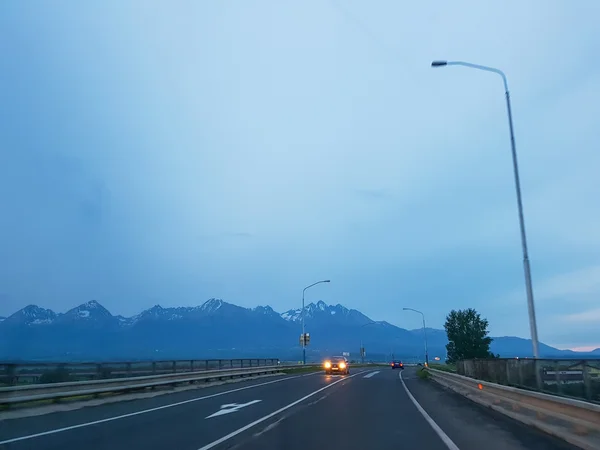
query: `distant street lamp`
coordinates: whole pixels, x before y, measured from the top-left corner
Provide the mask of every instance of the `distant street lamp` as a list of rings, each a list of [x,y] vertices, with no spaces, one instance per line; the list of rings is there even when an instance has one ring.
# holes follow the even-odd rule
[[[306,364],[306,344],[305,321],[305,291],[310,288],[316,285],[323,283],[330,283],[330,280],[323,280],[314,283],[308,286],[303,289],[302,300],[302,309],[301,313],[302,325],[302,338],[303,360],[303,364]]]
[[[421,314],[422,318],[424,335],[425,351],[425,363],[427,367],[428,365],[428,349],[427,338],[426,329],[425,318],[424,314],[420,311],[410,308],[406,308],[406,307],[402,309],[415,312]]]
[[[530,266],[526,236],[518,167],[518,163],[514,133],[511,106],[510,97],[506,75],[500,70],[495,68],[459,61],[432,61],[431,67],[443,67],[453,65],[457,65],[466,67],[495,73],[501,76],[503,81],[505,91],[512,153],[513,167],[517,199],[521,238],[526,289],[530,327],[534,358],[539,358],[539,349],[536,318],[535,311]]]
[[[359,328],[360,338],[360,345],[361,361],[364,365],[364,352],[363,345],[362,332],[362,328],[368,325],[376,324],[380,324],[380,322],[372,321],[370,322],[369,322],[360,326]]]

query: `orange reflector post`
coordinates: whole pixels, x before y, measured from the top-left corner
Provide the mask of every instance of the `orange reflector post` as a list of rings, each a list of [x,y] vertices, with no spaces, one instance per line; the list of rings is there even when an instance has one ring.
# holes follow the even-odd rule
[[[480,383],[479,382],[478,387],[481,391],[483,389],[483,385]]]

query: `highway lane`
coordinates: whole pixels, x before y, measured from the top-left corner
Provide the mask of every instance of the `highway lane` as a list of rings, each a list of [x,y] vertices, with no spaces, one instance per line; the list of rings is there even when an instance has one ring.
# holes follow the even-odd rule
[[[56,412],[39,416],[28,417],[16,420],[3,420],[7,417],[11,417],[16,414],[0,412],[0,442],[19,436],[31,435],[57,429],[124,416],[150,410],[160,411],[160,408],[171,407],[201,401],[205,397],[220,397],[229,393],[234,394],[241,391],[283,382],[287,382],[307,375],[274,375],[253,378],[229,380],[222,383],[212,384],[205,386],[200,385],[195,389],[161,389],[144,394],[128,394],[110,397],[100,401],[100,405],[91,407],[96,401],[59,404],[53,406],[33,409],[30,411],[49,410],[56,410]],[[16,411],[17,417],[20,412]]]
[[[225,385],[209,388],[187,391],[127,402],[113,403],[66,412],[61,412],[0,422],[0,448],[21,450],[28,449],[130,449],[134,448],[155,449],[173,448],[195,450],[245,425],[257,417],[262,417],[320,389],[344,383],[345,379],[338,377],[324,377],[319,373],[297,376],[267,377],[252,382],[247,386],[243,383]],[[207,419],[211,415],[221,411],[223,405],[246,405],[237,411]]]
[[[406,388],[399,376],[400,371],[382,367],[377,374],[366,373],[354,378],[344,387],[324,393],[310,402],[231,438],[229,446],[215,447],[241,450],[287,449],[294,450],[329,447],[352,449],[373,449],[422,448],[434,450],[543,450],[574,450],[575,447],[514,421],[443,388],[433,382],[418,379],[415,368],[408,368],[402,372]],[[425,418],[407,393],[407,389],[429,418]]]
[[[201,450],[234,448],[238,450],[290,449],[302,450],[332,446],[351,449],[425,448],[435,450],[476,450],[535,449],[566,450],[572,447],[473,403],[428,381],[416,379],[415,369],[409,368],[403,372],[404,383],[398,376],[400,371],[383,367],[376,369],[355,369],[350,376],[327,376],[321,373],[313,375],[263,378],[245,383],[232,384],[145,399],[86,408],[74,411],[0,422],[0,448],[11,450],[38,449],[156,449]],[[8,439],[42,431],[83,424],[83,426],[27,439],[1,443]],[[424,417],[406,392],[405,384],[428,418]],[[100,420],[105,422],[85,425]]]

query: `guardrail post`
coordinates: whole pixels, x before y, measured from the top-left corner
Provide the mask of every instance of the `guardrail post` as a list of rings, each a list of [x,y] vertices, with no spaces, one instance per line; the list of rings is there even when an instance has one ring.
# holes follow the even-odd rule
[[[130,362],[128,362],[126,366],[126,368],[128,376],[131,376],[132,366]]]
[[[172,372],[175,373],[176,373],[176,361],[172,361]]]
[[[583,362],[582,360],[583,368],[583,373],[584,391],[585,397],[588,401],[592,401],[592,397],[591,382],[588,369],[587,361],[585,359]]]
[[[209,369],[209,361],[207,360],[205,360],[205,370],[208,371]]]
[[[222,360],[219,359],[218,362],[218,366],[219,370],[222,369]]]
[[[194,361],[192,360],[190,360],[190,372],[193,372],[194,370]]]
[[[17,369],[17,365],[15,364],[6,364],[5,369],[5,375],[6,383],[10,385],[11,386],[16,385],[18,382]]]
[[[523,364],[521,360],[519,360],[518,365],[519,384],[519,386],[523,386],[524,384],[523,368]],[[535,368],[536,372],[538,370],[536,366]]]
[[[153,361],[152,364],[152,373],[155,374],[156,374],[156,362]]]
[[[96,364],[96,379],[101,379],[103,378],[102,371],[102,364],[100,363],[98,364]]]
[[[554,362],[555,377],[557,385],[557,392],[558,394],[562,394],[562,387],[560,381],[560,368],[559,363],[556,359]]]
[[[539,366],[540,360],[536,359],[534,359],[534,365],[536,380],[537,389],[540,393],[544,391],[544,387],[541,374],[542,370]]]

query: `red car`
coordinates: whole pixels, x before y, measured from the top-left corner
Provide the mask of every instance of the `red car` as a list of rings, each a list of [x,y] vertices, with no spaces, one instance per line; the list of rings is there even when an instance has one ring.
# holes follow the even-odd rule
[[[394,369],[398,368],[403,370],[404,368],[404,366],[402,362],[400,361],[392,361],[391,364],[392,369]]]

